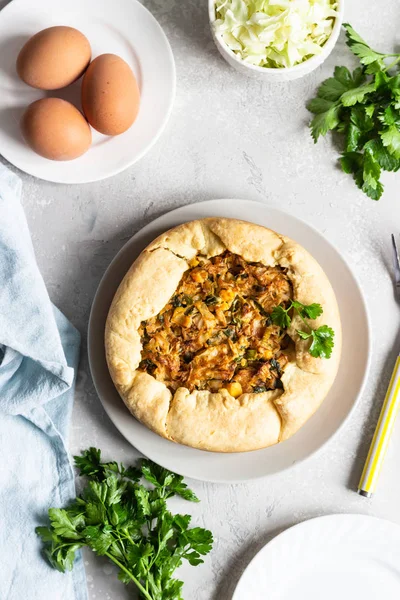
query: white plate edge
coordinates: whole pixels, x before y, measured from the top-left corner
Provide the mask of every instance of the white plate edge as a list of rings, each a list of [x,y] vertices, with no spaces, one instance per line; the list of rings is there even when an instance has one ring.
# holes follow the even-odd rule
[[[243,571],[237,583],[233,594],[230,600],[241,600],[238,594],[240,593],[239,587],[247,572],[255,563],[262,553],[267,552],[267,547],[270,552],[276,543],[281,543],[283,538],[289,537],[293,534],[293,530],[299,531],[301,529],[305,529],[316,524],[314,523],[326,520],[324,521],[342,520],[342,518],[349,519],[353,518],[357,520],[361,519],[369,522],[382,523],[386,526],[394,527],[400,531],[400,525],[387,519],[383,519],[374,515],[370,515],[365,513],[349,513],[333,513],[319,516],[307,519],[288,527],[282,532],[275,536],[260,549],[252,558]]]

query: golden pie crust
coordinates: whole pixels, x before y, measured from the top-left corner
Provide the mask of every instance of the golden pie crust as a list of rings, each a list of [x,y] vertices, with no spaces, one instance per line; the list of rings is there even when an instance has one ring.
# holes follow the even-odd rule
[[[115,386],[130,412],[146,426],[161,436],[178,443],[209,451],[230,452],[250,451],[266,447],[287,439],[297,432],[319,407],[330,389],[337,373],[341,350],[341,327],[338,307],[333,290],[323,270],[313,257],[299,244],[269,229],[248,222],[224,218],[208,218],[183,224],[163,234],[145,249],[131,267],[121,283],[110,307],[105,330],[105,344],[108,367]],[[246,261],[272,267],[279,266],[285,270],[292,286],[293,299],[305,304],[320,303],[324,313],[310,324],[315,328],[325,323],[335,331],[335,345],[330,359],[314,358],[307,352],[311,341],[300,339],[296,331],[302,328],[302,321],[295,315],[287,332],[293,342],[293,350],[280,378],[284,388],[257,393],[244,393],[235,399],[225,388],[217,392],[179,387],[173,394],[164,383],[140,369],[142,345],[139,331],[143,322],[160,313],[174,295],[189,264],[198,255],[209,257],[220,255],[227,250],[242,257]]]

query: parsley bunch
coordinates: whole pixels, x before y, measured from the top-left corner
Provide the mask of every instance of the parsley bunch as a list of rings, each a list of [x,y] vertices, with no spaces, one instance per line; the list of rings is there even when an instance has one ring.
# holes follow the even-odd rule
[[[75,465],[88,480],[88,484],[74,502],[65,509],[49,508],[50,527],[37,527],[36,531],[45,544],[45,554],[53,567],[62,572],[72,569],[76,551],[87,545],[95,554],[107,556],[119,569],[118,578],[126,584],[133,582],[139,591],[140,597],[147,600],[182,600],[182,581],[171,577],[185,558],[193,567],[203,562],[202,556],[210,552],[213,541],[211,531],[198,527],[190,528],[190,515],[172,514],[167,508],[166,500],[176,494],[187,500],[197,502],[198,498],[183,481],[183,477],[175,474],[148,460],[141,460],[139,468],[122,466],[115,462],[102,463],[100,450],[92,448],[75,457]],[[151,488],[138,483],[142,477],[151,484]]]
[[[323,313],[322,305],[315,303],[306,306],[300,302],[292,300],[286,310],[281,306],[276,306],[271,313],[271,320],[282,329],[286,329],[290,327],[292,319],[288,314],[292,309],[300,316],[307,328],[307,331],[297,330],[298,335],[305,340],[311,338],[312,342],[309,349],[309,353],[314,357],[320,357],[330,359],[334,345],[334,330],[325,324],[314,330],[305,319],[315,319]]]
[[[334,69],[334,76],[324,81],[319,88],[316,97],[307,104],[307,109],[315,115],[310,124],[312,137],[316,143],[320,135],[325,136],[328,131],[334,130],[344,136],[344,149],[340,161],[343,171],[352,175],[358,187],[374,200],[378,200],[383,192],[383,186],[380,180],[381,170],[396,171],[400,168],[400,74],[399,70],[400,54],[384,54],[371,49],[349,24],[345,24],[347,44],[362,64],[351,73],[346,67],[339,66]]]

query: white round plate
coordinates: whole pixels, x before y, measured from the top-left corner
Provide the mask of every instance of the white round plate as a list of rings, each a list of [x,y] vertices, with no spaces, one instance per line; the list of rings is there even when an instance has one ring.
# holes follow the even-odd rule
[[[0,12],[0,152],[8,161],[24,171],[41,179],[62,183],[84,183],[104,179],[122,171],[142,157],[159,137],[169,118],[175,94],[175,65],[170,45],[159,24],[147,9],[136,0],[65,0],[61,2],[52,0],[14,0]],[[92,129],[93,139],[92,147],[82,156],[72,161],[59,162],[47,160],[34,153],[25,143],[20,132],[19,124],[22,113],[31,102],[45,96],[56,96],[72,102],[80,109],[80,80],[67,88],[53,92],[43,92],[29,87],[18,78],[15,67],[17,55],[24,43],[36,32],[53,25],[66,25],[75,27],[87,36],[92,48],[92,58],[104,53],[113,53],[119,55],[130,65],[136,76],[141,92],[141,105],[137,119],[130,129],[119,136],[107,137]]]
[[[359,287],[348,266],[338,252],[321,234],[305,223],[289,214],[256,202],[241,200],[213,200],[179,208],[158,218],[136,234],[121,250],[109,266],[101,282],[94,300],[90,317],[88,337],[90,367],[98,394],[108,415],[119,430],[135,447],[152,460],[180,474],[201,480],[232,483],[261,477],[281,471],[305,459],[321,448],[338,430],[349,416],[362,389],[368,368],[370,338],[368,321],[365,304]],[[222,216],[248,220],[266,226],[292,238],[301,244],[316,257],[324,269],[334,288],[340,309],[343,331],[343,352],[338,375],[329,394],[315,415],[289,440],[266,449],[244,453],[218,453],[203,451],[176,444],[156,435],[131,416],[113,385],[106,364],[104,350],[104,326],[109,307],[118,285],[136,257],[153,239],[165,230],[184,222],[210,216]],[[357,352],[354,352],[354,340],[357,340]],[[154,282],[154,293],[157,293],[157,282]]]
[[[232,600],[340,600],[398,600],[400,596],[400,527],[394,523],[365,515],[349,514],[337,514],[309,520],[293,527],[276,537],[255,556],[240,579]]]

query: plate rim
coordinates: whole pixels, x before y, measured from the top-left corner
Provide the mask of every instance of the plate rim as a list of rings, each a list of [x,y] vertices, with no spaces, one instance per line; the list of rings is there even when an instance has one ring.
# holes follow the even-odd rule
[[[310,518],[290,526],[275,536],[262,547],[253,557],[248,563],[236,584],[231,600],[241,600],[237,593],[240,592],[239,587],[247,572],[263,552],[268,548],[269,551],[273,551],[275,545],[284,538],[292,536],[294,530],[305,529],[313,525],[317,522],[326,521],[334,521],[351,518],[357,520],[379,523],[383,523],[387,526],[393,527],[398,530],[399,536],[400,539],[400,524],[393,521],[372,515],[357,512],[353,513],[343,512],[345,513],[331,513]]]
[[[352,268],[335,245],[316,228],[299,217],[289,213],[292,218],[313,231],[318,237],[323,239],[334,251],[344,263],[352,277],[362,302],[362,307],[366,322],[367,358],[361,383],[355,399],[349,411],[337,428],[319,447],[312,451],[307,456],[303,457],[273,473],[267,473],[235,478],[229,478],[201,477],[197,475],[180,473],[195,480],[221,484],[237,484],[249,481],[255,481],[281,474],[295,468],[320,452],[340,433],[352,417],[360,402],[367,382],[371,364],[371,350],[372,340],[370,315],[363,291],[358,279]],[[107,415],[123,437],[137,450],[146,456],[142,449],[130,441],[113,420],[107,402],[103,400],[93,375],[94,370],[92,366],[91,333],[93,326],[93,315],[95,305],[104,282],[126,248],[135,237],[145,233],[150,229],[161,222],[169,215],[174,215],[192,206],[215,204],[219,202],[232,202],[256,205],[260,205],[281,215],[287,215],[288,211],[283,210],[274,206],[258,201],[239,198],[215,198],[195,203],[182,205],[164,213],[148,223],[127,240],[110,262],[100,281],[92,301],[88,324],[87,337],[87,343],[89,366],[92,379],[98,397]],[[157,459],[159,464],[165,468],[170,469],[167,465]]]
[[[11,160],[7,152],[7,147],[5,144],[5,150],[0,148],[0,155],[8,162],[20,171],[36,178],[42,181],[47,181],[51,183],[57,183],[65,185],[83,185],[100,181],[116,176],[131,167],[144,157],[153,147],[162,135],[166,127],[171,116],[176,96],[176,89],[177,77],[175,60],[171,45],[168,38],[159,22],[149,9],[138,0],[129,0],[131,3],[139,6],[139,10],[143,9],[155,23],[161,36],[165,40],[169,61],[171,66],[172,82],[171,92],[168,106],[158,130],[154,136],[133,159],[123,161],[123,165],[116,167],[105,174],[99,173],[98,176],[77,180],[68,180],[62,177],[37,175],[28,165],[28,168],[23,168]],[[29,5],[29,0],[12,0],[0,10],[0,21],[4,11],[9,11],[19,5]],[[73,167],[71,173],[73,178]]]

